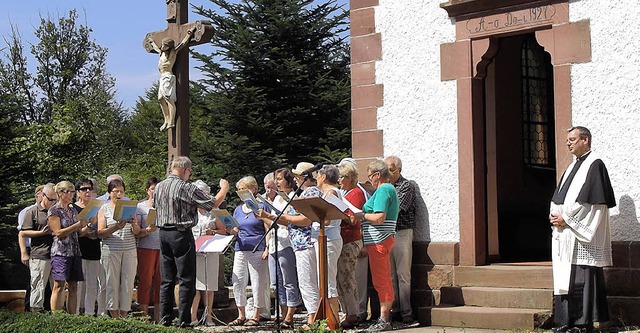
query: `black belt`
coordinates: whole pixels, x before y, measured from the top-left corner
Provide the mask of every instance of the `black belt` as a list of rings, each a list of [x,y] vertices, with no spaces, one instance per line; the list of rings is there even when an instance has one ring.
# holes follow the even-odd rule
[[[162,227],[158,227],[162,230],[169,231],[178,231],[183,232],[187,230],[187,228],[180,226],[181,227],[175,226],[164,226]]]

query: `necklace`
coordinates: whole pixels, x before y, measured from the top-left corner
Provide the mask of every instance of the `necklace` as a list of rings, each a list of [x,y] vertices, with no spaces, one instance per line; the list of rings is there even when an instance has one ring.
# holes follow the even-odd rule
[[[242,209],[242,211],[245,215],[245,219],[248,219],[249,215],[252,211],[250,208],[246,207],[246,204],[245,204],[241,207]],[[248,212],[246,211],[249,210]]]

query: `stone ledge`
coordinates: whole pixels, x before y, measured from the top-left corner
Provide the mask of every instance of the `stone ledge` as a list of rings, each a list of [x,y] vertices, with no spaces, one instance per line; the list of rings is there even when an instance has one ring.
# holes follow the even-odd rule
[[[413,242],[413,264],[424,264],[447,265],[459,265],[459,243],[455,242]]]
[[[604,267],[604,274],[605,282],[607,289],[607,294],[611,296],[629,296],[640,297],[640,269],[634,268]]]

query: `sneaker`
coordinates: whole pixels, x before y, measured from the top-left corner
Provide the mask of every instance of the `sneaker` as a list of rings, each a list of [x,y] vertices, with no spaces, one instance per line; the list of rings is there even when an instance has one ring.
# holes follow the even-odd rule
[[[406,315],[408,316],[403,316],[402,321],[405,324],[410,324],[414,322],[414,319],[412,315]]]
[[[383,319],[384,318],[379,318],[379,320],[374,324],[369,327],[366,331],[369,332],[376,332],[389,331],[393,329],[390,322]]]

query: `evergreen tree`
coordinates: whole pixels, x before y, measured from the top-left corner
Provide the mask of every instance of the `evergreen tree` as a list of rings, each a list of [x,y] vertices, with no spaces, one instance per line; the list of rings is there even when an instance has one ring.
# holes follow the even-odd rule
[[[195,12],[211,20],[214,32],[211,43],[216,51],[207,55],[193,51],[195,58],[202,62],[199,67],[206,77],[198,82],[198,90],[203,91],[194,98],[191,113],[195,127],[192,133],[192,157],[203,165],[215,166],[214,172],[233,180],[247,174],[262,175],[284,165],[291,166],[302,160],[336,162],[339,158],[350,155],[350,115],[349,52],[345,32],[348,28],[348,13],[333,0],[318,4],[312,0],[246,0],[240,1],[210,0],[216,8],[195,7]]]

